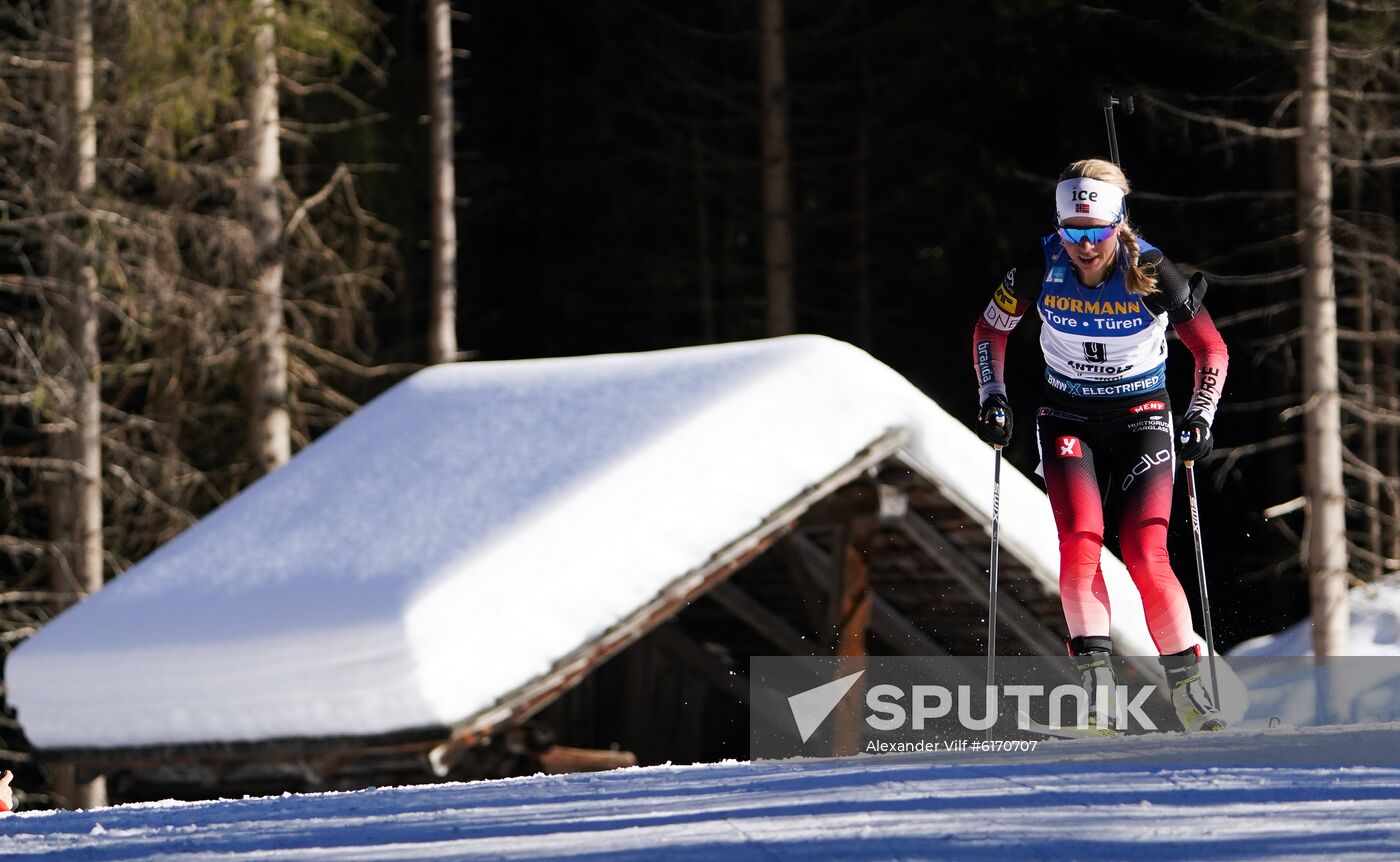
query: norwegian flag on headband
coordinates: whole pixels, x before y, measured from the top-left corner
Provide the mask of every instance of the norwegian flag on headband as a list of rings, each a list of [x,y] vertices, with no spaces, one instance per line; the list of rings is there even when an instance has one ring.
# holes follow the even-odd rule
[[[1062,220],[1068,217],[1085,216],[1104,220],[1105,224],[1115,223],[1124,216],[1124,192],[1119,188],[1107,182],[1085,177],[1063,180],[1056,186],[1055,205],[1056,217]]]

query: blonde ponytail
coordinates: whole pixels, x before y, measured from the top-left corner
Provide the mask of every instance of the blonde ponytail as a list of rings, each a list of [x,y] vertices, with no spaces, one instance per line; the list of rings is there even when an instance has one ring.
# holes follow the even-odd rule
[[[1135,233],[1126,220],[1118,227],[1117,238],[1124,251],[1127,267],[1124,276],[1124,284],[1128,293],[1138,296],[1148,296],[1157,292],[1157,277],[1155,265],[1141,260],[1139,243]]]

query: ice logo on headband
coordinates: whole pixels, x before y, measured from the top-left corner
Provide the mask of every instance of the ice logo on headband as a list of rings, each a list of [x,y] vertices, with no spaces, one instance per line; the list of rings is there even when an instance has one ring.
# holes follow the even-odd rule
[[[1067,218],[1084,217],[1102,220],[1109,223],[1118,221],[1123,213],[1124,192],[1115,185],[1091,178],[1084,177],[1064,180],[1056,186],[1056,213],[1058,221],[1062,224]]]

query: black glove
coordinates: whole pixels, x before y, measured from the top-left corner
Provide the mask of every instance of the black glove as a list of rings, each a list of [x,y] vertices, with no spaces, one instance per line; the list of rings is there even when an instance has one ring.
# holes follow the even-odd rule
[[[1012,437],[1013,419],[1011,408],[1005,396],[998,394],[992,394],[981,405],[977,419],[977,432],[980,439],[994,446],[1006,446]]]
[[[1194,462],[1204,459],[1212,449],[1213,439],[1209,425],[1199,414],[1189,414],[1183,418],[1179,434],[1178,449],[1178,457],[1184,462]]]

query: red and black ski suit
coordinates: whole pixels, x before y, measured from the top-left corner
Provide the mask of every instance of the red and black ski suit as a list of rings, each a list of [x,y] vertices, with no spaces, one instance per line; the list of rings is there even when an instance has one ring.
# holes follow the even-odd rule
[[[1161,252],[1140,239],[1141,260],[1155,265],[1158,291],[1145,297],[1126,292],[1122,256],[1113,275],[1096,287],[1085,287],[1055,234],[1051,234],[1009,270],[974,330],[974,360],[983,402],[992,394],[1005,394],[1003,369],[1007,336],[1033,304],[1043,320],[1040,340],[1047,368],[1036,424],[1041,466],[1059,534],[1061,597],[1070,637],[1108,636],[1111,610],[1100,563],[1104,532],[1104,502],[1116,493],[1120,510],[1119,537],[1123,560],[1141,596],[1149,631],[1160,654],[1175,653],[1195,646],[1189,603],[1169,562],[1166,544],[1176,457],[1171,407],[1165,384],[1166,329],[1169,322],[1195,359],[1195,390],[1185,413],[1212,422],[1229,361],[1224,342],[1202,303],[1203,286],[1196,290]]]

